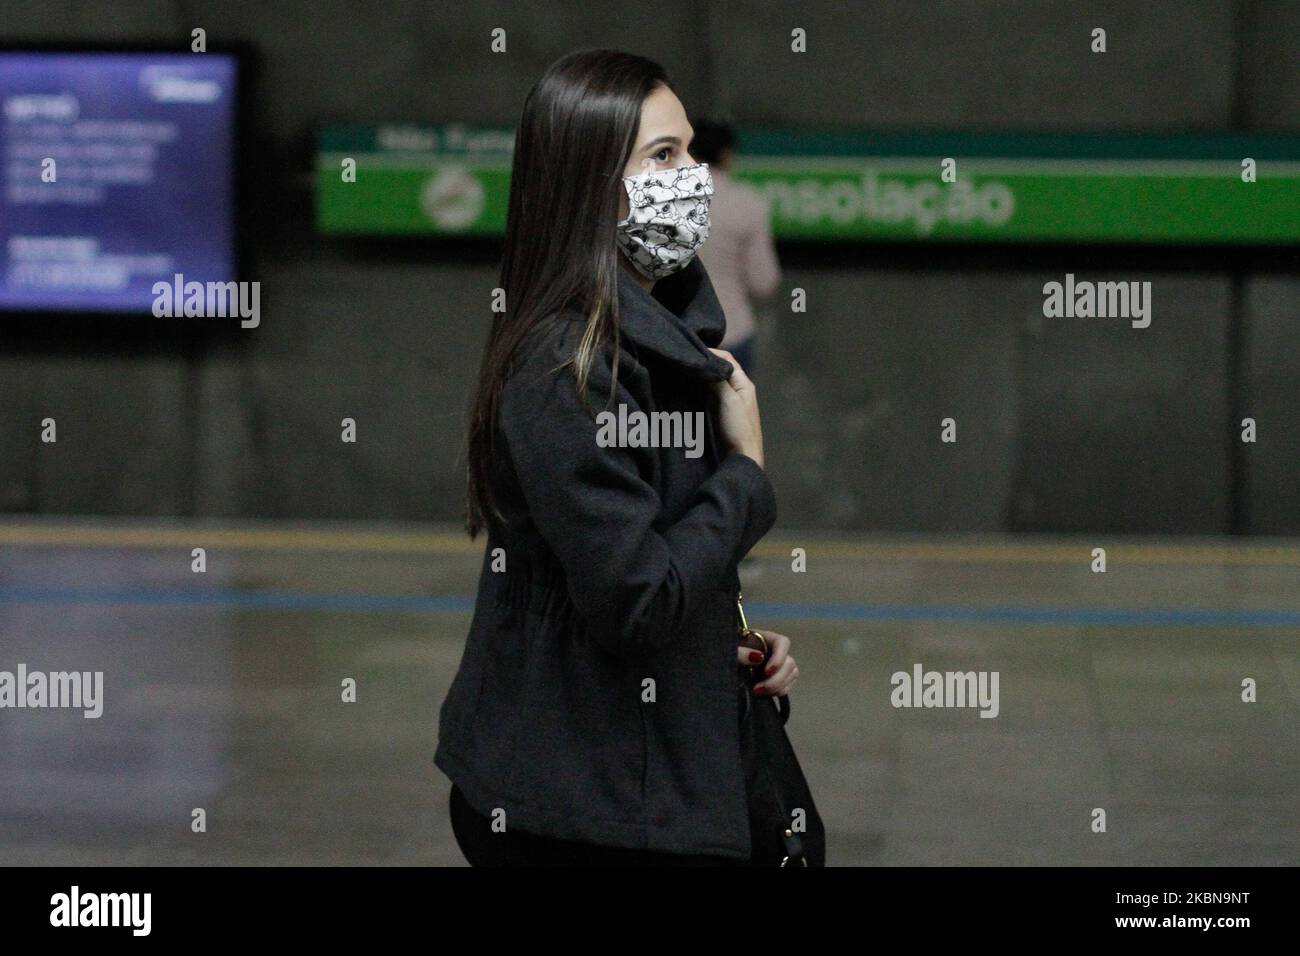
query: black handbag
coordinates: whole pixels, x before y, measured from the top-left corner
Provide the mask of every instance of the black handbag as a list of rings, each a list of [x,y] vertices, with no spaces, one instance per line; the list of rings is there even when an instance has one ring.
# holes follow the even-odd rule
[[[753,865],[800,866],[825,867],[825,830],[807,782],[785,729],[790,715],[789,695],[756,698],[751,689],[764,678],[763,664],[746,668],[747,676],[740,682],[739,693],[743,699],[739,709],[741,753],[748,803]],[[740,643],[750,647],[760,640],[766,663],[767,642],[760,633],[749,628],[745,619],[740,595],[736,602],[740,615]]]

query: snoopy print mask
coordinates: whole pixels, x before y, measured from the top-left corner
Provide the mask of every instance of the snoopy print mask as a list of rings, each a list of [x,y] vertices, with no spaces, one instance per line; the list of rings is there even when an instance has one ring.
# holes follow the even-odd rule
[[[617,224],[617,240],[622,251],[641,275],[653,280],[664,278],[689,264],[709,235],[709,207],[714,188],[708,164],[698,163],[671,169],[655,170],[622,179],[629,198],[629,216]]]

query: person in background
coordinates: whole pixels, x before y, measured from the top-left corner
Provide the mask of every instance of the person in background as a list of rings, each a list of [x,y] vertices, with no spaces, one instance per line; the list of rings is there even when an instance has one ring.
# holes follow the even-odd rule
[[[774,247],[767,202],[757,190],[733,179],[731,173],[736,152],[736,133],[729,125],[701,118],[694,123],[695,133],[690,148],[693,157],[710,166],[715,190],[711,203],[709,240],[698,254],[707,269],[726,318],[726,332],[721,347],[731,352],[748,375],[753,375],[755,363],[754,349],[755,317],[752,300],[767,298],[775,292],[781,279],[781,271]]]

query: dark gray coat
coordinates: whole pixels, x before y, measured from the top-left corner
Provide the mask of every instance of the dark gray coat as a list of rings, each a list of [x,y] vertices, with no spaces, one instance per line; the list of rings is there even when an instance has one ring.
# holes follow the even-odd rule
[[[581,315],[562,315],[539,326],[524,343],[503,393],[492,484],[509,526],[489,532],[474,614],[462,661],[441,710],[436,762],[481,814],[504,809],[507,826],[552,837],[660,851],[749,857],[750,839],[738,740],[737,564],[776,519],[775,495],[763,470],[749,457],[720,449],[709,410],[711,383],[726,379],[731,365],[706,351],[721,340],[725,320],[704,267],[697,259],[647,292],[620,269],[622,349],[615,400],[608,406],[612,351],[592,367],[588,409],[580,401],[572,371],[554,369],[570,357],[584,327]],[[682,448],[599,447],[595,412],[622,403],[631,411],[707,411],[703,456],[689,459]],[[506,571],[491,570],[495,548],[505,551]],[[654,700],[642,702],[646,680],[653,680]]]

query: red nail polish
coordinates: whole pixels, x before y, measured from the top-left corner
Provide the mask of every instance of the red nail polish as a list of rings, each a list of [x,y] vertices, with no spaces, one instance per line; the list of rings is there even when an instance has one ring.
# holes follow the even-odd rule
[[[763,687],[756,687],[754,690],[754,694],[757,696],[763,696],[767,694],[768,690]]]
[[[761,652],[755,651],[751,651],[749,657],[751,663],[759,663],[763,660],[763,656]]]
[[[769,676],[773,674],[777,669],[775,665],[767,667],[765,674]]]

